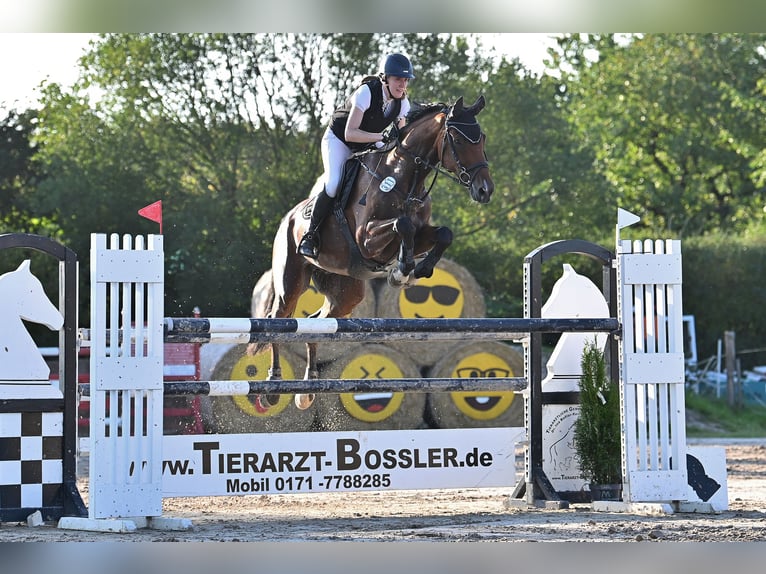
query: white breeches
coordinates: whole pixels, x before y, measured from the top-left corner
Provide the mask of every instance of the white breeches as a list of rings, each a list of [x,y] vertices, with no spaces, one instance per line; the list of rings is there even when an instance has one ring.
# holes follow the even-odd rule
[[[328,196],[335,197],[339,189],[342,172],[345,162],[352,156],[352,152],[347,145],[335,136],[330,129],[326,129],[321,145],[321,150],[324,170],[324,174],[320,179]]]

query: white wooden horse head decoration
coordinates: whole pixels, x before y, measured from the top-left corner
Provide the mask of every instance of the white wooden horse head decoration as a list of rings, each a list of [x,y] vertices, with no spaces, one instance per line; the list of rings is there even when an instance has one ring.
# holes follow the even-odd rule
[[[41,324],[54,331],[61,330],[65,319],[56,307],[47,297],[41,283],[30,271],[30,260],[24,260],[16,270],[0,275],[0,381],[48,381],[50,370],[24,324],[25,321]]]
[[[550,296],[541,311],[542,318],[606,318],[610,316],[609,307],[601,290],[587,277],[577,273],[571,265],[564,263],[562,277],[555,283]],[[546,366],[548,370],[548,377],[574,377],[579,379],[582,373],[581,366],[581,357],[586,343],[596,337],[598,346],[603,349],[607,339],[607,333],[583,333],[572,332],[562,334]]]

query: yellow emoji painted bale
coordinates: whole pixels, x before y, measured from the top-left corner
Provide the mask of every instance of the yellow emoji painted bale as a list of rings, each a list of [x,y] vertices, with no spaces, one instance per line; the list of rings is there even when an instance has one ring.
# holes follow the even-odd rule
[[[206,428],[218,433],[270,432],[309,431],[314,426],[315,414],[314,410],[300,411],[295,407],[292,394],[281,394],[271,407],[265,408],[256,396],[209,396],[201,397],[203,416]],[[269,351],[253,356],[247,354],[245,345],[233,345],[220,359],[213,370],[210,380],[265,380],[268,376],[268,371],[270,364],[270,355]],[[286,348],[280,353],[283,379],[296,379],[296,369],[302,375],[305,359]]]
[[[323,394],[317,396],[318,422],[323,430],[372,430],[413,429],[422,428],[426,397],[424,393],[396,393],[386,392],[382,382],[380,392],[359,393]],[[375,344],[362,344],[351,347],[349,352],[326,366],[324,370],[326,378],[351,379],[385,379],[412,378],[420,376],[419,368],[412,361],[387,345]]]
[[[505,427],[523,426],[523,401],[521,395],[511,392],[499,392],[489,393],[479,390],[469,392],[429,393],[427,407],[427,419],[430,425],[439,428]],[[523,377],[523,354],[515,347],[505,343],[494,341],[483,341],[466,344],[457,344],[428,372],[430,377],[472,378]]]
[[[397,289],[387,286],[381,287],[378,293],[376,313],[378,317],[403,318],[407,319],[422,318],[477,318],[486,316],[485,300],[481,288],[466,268],[448,259],[441,259],[431,277],[418,279],[414,285],[404,289]],[[447,341],[422,342],[418,341],[392,341],[389,345],[409,357],[421,367],[432,367],[444,354],[445,350],[452,344]]]

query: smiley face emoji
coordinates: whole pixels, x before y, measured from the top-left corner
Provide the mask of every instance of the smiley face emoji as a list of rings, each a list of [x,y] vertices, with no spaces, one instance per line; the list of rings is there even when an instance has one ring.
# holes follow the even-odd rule
[[[469,417],[476,420],[489,420],[497,418],[511,406],[515,396],[514,392],[503,392],[489,393],[479,391],[475,392],[454,392],[450,393],[451,398],[458,410]],[[452,373],[452,378],[491,378],[516,376],[508,363],[500,357],[491,353],[481,352],[470,355],[459,361]]]
[[[270,353],[261,353],[254,356],[245,355],[238,360],[232,369],[231,380],[263,380],[267,378],[271,360]],[[241,395],[233,396],[233,401],[241,411],[248,415],[256,417],[268,417],[277,415],[285,409],[293,400],[293,395],[287,394],[279,394],[277,403],[268,408],[263,407],[257,396],[249,395],[245,396]],[[281,365],[284,378],[293,380],[294,376],[292,367],[288,362],[283,360]]]
[[[453,274],[443,269],[436,268],[431,278],[422,278],[413,286],[403,289],[399,295],[399,310],[402,318],[458,318],[462,316],[464,305],[464,296],[462,287]]]
[[[359,420],[372,423],[382,421],[394,414],[400,407],[404,397],[404,393],[377,392],[375,393],[346,393],[340,394],[340,400],[345,409],[350,415]],[[403,374],[400,368],[390,358],[380,354],[368,353],[359,356],[353,359],[346,365],[341,374],[341,379],[389,379],[402,378]]]

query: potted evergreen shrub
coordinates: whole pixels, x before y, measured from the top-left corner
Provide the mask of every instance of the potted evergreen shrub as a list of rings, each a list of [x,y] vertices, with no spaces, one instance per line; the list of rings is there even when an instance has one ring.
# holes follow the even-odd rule
[[[575,425],[575,450],[579,463],[582,477],[589,482],[592,500],[620,500],[622,479],[620,409],[619,385],[611,381],[607,373],[604,353],[594,337],[593,341],[586,342],[581,360],[582,376],[580,382],[580,413]]]

